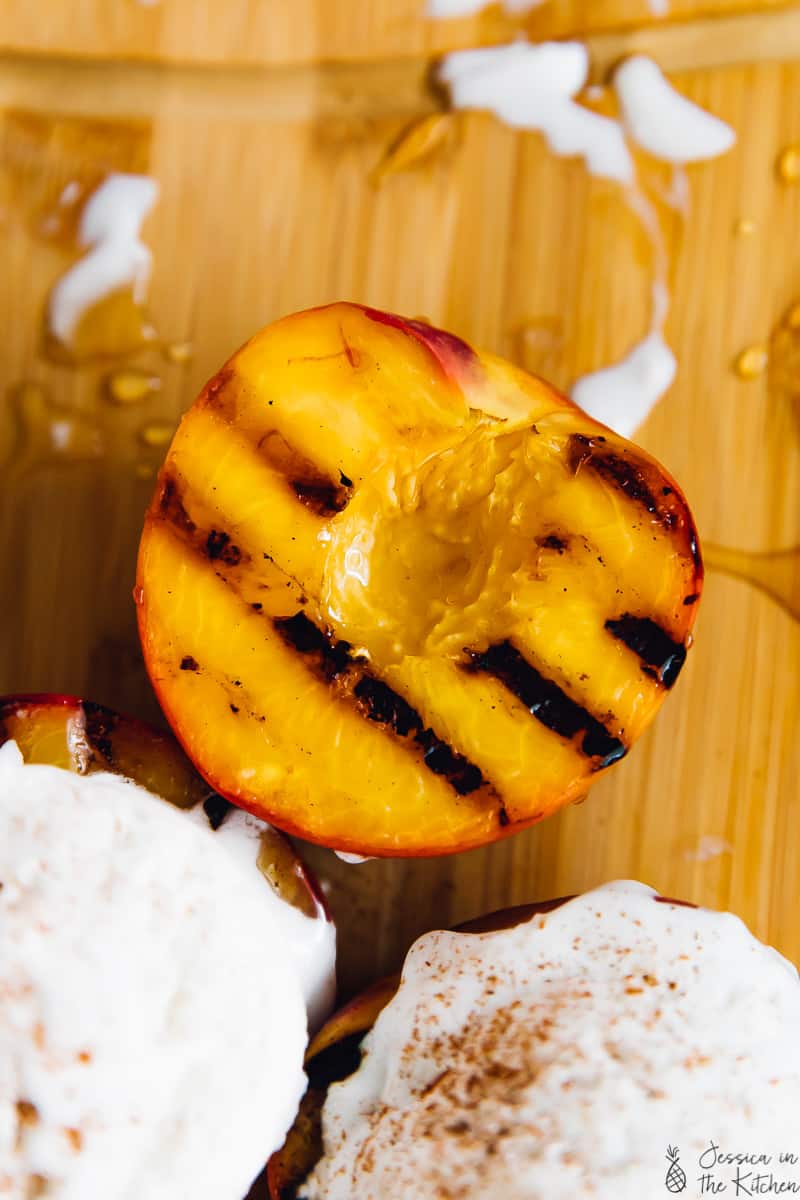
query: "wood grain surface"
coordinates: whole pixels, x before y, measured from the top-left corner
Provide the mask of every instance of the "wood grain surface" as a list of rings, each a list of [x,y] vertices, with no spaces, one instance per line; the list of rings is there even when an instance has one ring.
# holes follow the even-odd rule
[[[479,113],[459,119],[453,137],[424,164],[371,185],[370,172],[410,117],[433,107],[423,84],[431,51],[498,35],[498,15],[440,27],[420,20],[418,3],[183,3],[48,3],[46,10],[13,0],[2,7],[0,41],[15,50],[0,73],[0,242],[2,249],[0,395],[0,690],[69,690],[147,716],[154,708],[138,657],[131,590],[139,526],[168,430],[205,380],[252,331],[280,314],[343,297],[429,318],[568,387],[577,375],[618,358],[647,330],[652,248],[621,190],[550,154],[538,135],[512,132]],[[583,804],[497,847],[448,859],[346,866],[318,848],[308,851],[340,918],[342,983],[345,992],[396,965],[415,934],[509,904],[573,892],[614,877],[640,877],[666,893],[733,910],[786,954],[800,961],[800,926],[796,906],[800,866],[800,624],[764,592],[711,570],[688,667],[651,732]],[[750,551],[774,551],[800,544],[800,385],[773,370],[743,381],[732,368],[741,349],[768,341],[800,291],[800,182],[781,181],[774,166],[781,150],[800,141],[800,10],[778,3],[741,19],[737,0],[698,5],[675,0],[669,23],[646,35],[683,38],[683,55],[667,59],[680,89],[734,125],[738,146],[720,161],[689,168],[689,208],[685,217],[658,199],[671,182],[666,167],[639,161],[669,250],[672,303],[666,333],[681,362],[676,382],[638,437],[681,480],[707,540]],[[194,346],[188,362],[168,361],[155,345],[126,361],[158,376],[162,386],[138,404],[112,405],[106,400],[108,361],[65,367],[44,354],[42,318],[48,290],[77,255],[60,195],[72,179],[89,188],[112,170],[148,171],[162,191],[144,232],[155,258],[149,311],[160,338]],[[623,0],[594,5],[553,1],[528,18],[536,35],[596,29],[597,74],[627,25],[648,19],[647,5]],[[700,30],[685,18],[725,10],[726,55]],[[69,63],[55,53],[153,60],[123,65]],[[363,59],[355,75],[336,75],[317,59]],[[782,53],[768,52],[781,27]],[[190,66],[215,60],[218,72]]]
[[[458,47],[501,41],[521,31],[537,40],[611,30],[631,30],[650,25],[668,25],[698,18],[792,8],[791,0],[668,0],[666,14],[658,17],[650,0],[547,0],[531,1],[530,12],[510,18],[499,3],[491,3],[477,16],[443,21],[426,19],[427,0],[268,0],[93,0],[4,0],[0,12],[0,48],[102,58],[147,59],[176,62],[241,63],[314,63],[335,60],[364,60],[435,54]]]

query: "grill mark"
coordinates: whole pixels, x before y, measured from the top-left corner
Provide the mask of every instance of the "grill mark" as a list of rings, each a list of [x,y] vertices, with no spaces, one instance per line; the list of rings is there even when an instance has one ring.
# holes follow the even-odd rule
[[[165,474],[162,478],[159,500],[159,512],[161,516],[186,534],[193,534],[196,530],[196,525],[189,517],[182,500],[176,478],[170,474]]]
[[[569,462],[573,473],[577,473],[583,466],[587,466],[597,474],[607,479],[632,500],[646,509],[650,514],[662,516],[658,502],[647,480],[643,466],[631,460],[623,447],[616,450],[608,447],[605,437],[600,436],[593,438],[579,434],[572,434],[569,439]]]
[[[424,730],[421,715],[397,693],[382,681],[370,676],[364,675],[355,686],[354,694],[362,704],[366,716],[374,722],[390,726],[395,733],[402,737],[406,737],[412,734],[418,735]]]
[[[234,566],[239,564],[242,560],[243,554],[238,545],[232,543],[230,535],[224,531],[212,529],[207,536],[205,544],[205,552],[208,558],[212,561],[220,560],[227,565]]]
[[[352,493],[352,482],[340,472],[340,481],[332,479],[312,461],[291,445],[281,432],[275,429],[261,436],[256,444],[258,451],[271,466],[286,477],[288,485],[299,500],[320,517],[328,517],[342,511],[346,506]]]
[[[235,378],[235,372],[233,367],[227,366],[221,369],[207,384],[200,398],[200,402],[205,406],[219,412],[232,421],[235,416],[235,395],[229,386]]]
[[[621,740],[611,734],[599,720],[567,695],[555,682],[544,677],[533,665],[529,663],[510,641],[495,644],[483,653],[470,652],[470,661],[465,669],[484,672],[495,677],[524,704],[534,718],[547,728],[568,740],[572,740],[582,733],[581,750],[587,757],[599,759],[594,769],[601,771],[627,754],[627,748]]]
[[[313,657],[317,668],[328,683],[346,674],[353,661],[350,644],[344,641],[334,641],[326,636],[304,613],[299,612],[289,618],[273,618],[273,625],[284,641],[303,655]]]
[[[537,539],[537,544],[544,549],[550,549],[562,554],[569,548],[569,538],[565,535],[559,535],[552,533]]]
[[[211,794],[203,803],[203,808],[212,830],[216,832],[221,827],[225,820],[233,809],[233,805],[222,797],[216,794]]]
[[[346,500],[342,500],[340,496],[341,490],[337,485],[329,481],[317,483],[298,479],[293,479],[290,484],[292,490],[299,500],[314,513],[321,517],[331,516],[342,511],[346,504]]]
[[[421,715],[397,693],[382,681],[364,674],[354,689],[354,694],[362,704],[368,719],[388,726],[401,737],[413,736],[413,741],[423,749],[423,760],[427,768],[435,774],[445,776],[459,795],[467,795],[479,789],[486,782],[479,768],[464,756],[456,752],[429,728],[425,727]]]
[[[419,712],[387,684],[364,671],[362,661],[353,655],[350,643],[331,639],[301,611],[292,617],[273,619],[273,624],[280,636],[301,654],[313,659],[313,665],[329,683],[359,672],[359,677],[350,690],[359,710],[366,719],[389,729],[399,737],[414,742],[422,751],[422,761],[428,770],[445,778],[459,795],[466,796],[478,790],[487,783],[480,769],[465,756],[455,751],[431,729],[426,726]]]
[[[651,619],[627,613],[617,619],[610,619],[605,622],[605,627],[613,636],[624,644],[642,660],[644,672],[654,678],[666,688],[673,687],[684,664],[687,652],[684,644],[674,641],[664,629]]]
[[[82,707],[84,718],[84,729],[86,738],[92,750],[98,751],[108,766],[114,765],[114,758],[112,736],[118,723],[118,718],[115,713],[101,705],[83,700]]]
[[[568,439],[567,456],[569,466],[574,474],[585,467],[607,481],[630,500],[642,508],[664,528],[677,542],[681,553],[691,558],[695,571],[694,585],[698,591],[703,577],[703,566],[696,528],[684,498],[676,488],[663,482],[663,475],[657,464],[637,455],[634,449],[621,445],[611,445],[604,436],[591,437],[573,433]]]
[[[333,480],[311,460],[290,444],[280,430],[274,429],[253,440],[256,449],[269,464],[286,476],[288,485],[300,501],[320,517],[329,517],[344,509],[352,493],[352,483],[340,471],[340,481]],[[217,412],[230,425],[236,422],[236,389],[230,386],[235,379],[234,368],[225,368],[207,384],[201,403]],[[352,366],[357,365],[354,352],[345,342],[344,349],[333,358],[345,353]]]
[[[159,515],[170,524],[199,552],[212,563],[218,563],[233,567],[252,561],[251,555],[238,546],[227,531],[215,528],[201,530],[189,517],[183,501],[181,485],[175,475],[164,475],[159,502]]]

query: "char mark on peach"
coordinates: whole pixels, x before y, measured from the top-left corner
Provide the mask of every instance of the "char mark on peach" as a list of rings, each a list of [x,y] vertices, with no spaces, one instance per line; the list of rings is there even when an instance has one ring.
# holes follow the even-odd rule
[[[162,517],[181,531],[187,534],[193,534],[196,529],[196,525],[189,517],[184,505],[177,479],[172,475],[165,475],[162,480],[159,498],[159,512]]]
[[[236,566],[242,561],[242,550],[232,542],[229,534],[224,531],[212,529],[207,536],[205,544],[205,552],[210,561],[215,561],[219,560],[229,566]]]
[[[202,805],[210,826],[213,831],[217,831],[233,809],[233,805],[218,794],[214,793],[206,798]]]
[[[645,508],[647,512],[662,519],[666,518],[672,510],[664,503],[665,513],[661,512],[658,500],[649,480],[645,464],[635,461],[624,447],[611,448],[604,436],[590,437],[580,434],[572,434],[569,440],[569,461],[571,470],[575,473],[585,466],[611,483],[635,503]]]
[[[159,510],[164,519],[168,522],[210,561],[233,567],[250,560],[250,556],[234,543],[230,534],[226,531],[214,528],[207,531],[198,529],[197,525],[189,518],[181,492],[181,486],[176,478],[170,475],[163,479],[159,503]]]
[[[315,672],[330,683],[338,681],[346,685],[342,689],[343,695],[351,695],[358,710],[368,719],[420,748],[424,765],[433,773],[444,777],[459,795],[468,795],[482,787],[486,782],[479,768],[453,749],[426,726],[420,714],[401,696],[385,683],[365,671],[362,660],[355,656],[349,643],[335,640],[320,629],[301,611],[291,617],[273,619],[274,627],[284,641],[308,659]]]
[[[606,620],[605,628],[639,657],[643,665],[642,670],[667,688],[671,688],[677,679],[686,659],[687,650],[684,644],[674,641],[664,629],[651,619],[624,613],[620,618]]]
[[[505,641],[491,646],[483,653],[470,652],[470,660],[464,669],[488,674],[497,679],[524,704],[534,718],[553,732],[570,741],[582,734],[580,749],[586,756],[596,760],[594,769],[601,770],[622,758],[627,752],[626,744],[610,733],[600,721],[566,694],[557,684],[543,676],[519,651],[511,642]]]
[[[114,757],[112,736],[118,723],[118,715],[102,705],[87,701],[82,701],[85,737],[92,750],[101,756],[107,766],[111,766],[114,762]]]
[[[352,482],[340,471],[338,481],[328,476],[325,471],[290,444],[284,435],[279,430],[272,430],[258,438],[257,448],[262,457],[276,470],[282,473],[295,496],[307,507],[320,517],[329,517],[344,510],[352,494]]]
[[[288,618],[274,618],[273,623],[276,630],[285,642],[303,655],[312,659],[316,670],[327,682],[331,682],[347,673],[353,661],[350,644],[343,640],[337,641],[329,637],[320,629],[301,611]]]
[[[567,536],[552,533],[537,539],[537,543],[541,548],[553,550],[562,555],[569,548],[569,540]]]
[[[656,465],[636,453],[636,448],[610,444],[605,436],[590,437],[579,433],[569,437],[567,456],[570,469],[575,473],[583,469],[589,470],[612,486],[643,510],[676,540],[682,552],[691,557],[695,568],[695,584],[700,585],[703,575],[703,565],[695,526],[685,502],[673,486],[664,484],[662,473]]]
[[[321,517],[328,517],[342,511],[348,500],[341,495],[343,489],[329,481],[319,483],[306,480],[294,479],[291,483],[291,488],[299,500],[314,513]]]

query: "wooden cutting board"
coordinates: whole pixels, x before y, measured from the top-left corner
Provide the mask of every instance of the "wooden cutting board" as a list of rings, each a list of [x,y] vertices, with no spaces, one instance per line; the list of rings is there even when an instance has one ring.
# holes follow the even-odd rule
[[[134,0],[53,0],[41,6],[6,0],[0,19],[0,239],[2,243],[0,394],[0,690],[68,690],[147,716],[154,708],[139,660],[130,592],[139,527],[165,439],[204,381],[252,331],[282,313],[342,297],[429,318],[568,387],[578,374],[618,359],[646,332],[653,249],[618,188],[549,153],[540,136],[513,132],[477,113],[459,120],[451,139],[426,161],[373,186],[369,175],[394,137],[434,104],[424,81],[434,51],[507,37],[513,26],[497,9],[480,18],[434,25],[421,19],[417,0],[316,0],[138,3]],[[396,965],[416,933],[512,903],[573,892],[614,877],[640,877],[668,894],[731,909],[788,955],[800,961],[800,795],[800,568],[787,559],[777,584],[796,616],[752,585],[710,569],[689,665],[652,731],[583,804],[499,846],[448,859],[346,866],[321,849],[308,851],[339,916],[344,991]],[[668,67],[680,89],[734,125],[739,142],[727,157],[688,169],[688,209],[684,215],[657,199],[673,182],[665,167],[641,161],[669,251],[672,303],[666,331],[680,361],[678,380],[638,435],[684,485],[705,540],[743,551],[772,552],[800,544],[800,353],[797,330],[783,317],[800,295],[800,182],[782,178],[775,165],[784,148],[800,142],[800,8],[796,4],[674,0],[667,22],[636,1],[553,3],[537,8],[524,23],[534,37],[588,32],[597,82],[618,56],[640,46]],[[144,231],[155,257],[149,311],[162,343],[123,360],[157,379],[158,387],[127,405],[108,401],[108,361],[68,367],[44,354],[42,315],[51,284],[76,257],[64,188],[74,180],[89,188],[113,169],[149,172],[162,193]],[[745,380],[732,367],[743,348],[772,345],[771,367]]]

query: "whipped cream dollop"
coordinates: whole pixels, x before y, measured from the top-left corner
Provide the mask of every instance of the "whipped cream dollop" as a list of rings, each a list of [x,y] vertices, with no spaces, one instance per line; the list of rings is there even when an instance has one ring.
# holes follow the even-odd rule
[[[483,934],[436,932],[421,937],[408,953],[399,990],[364,1040],[361,1066],[350,1078],[330,1088],[323,1112],[324,1156],[300,1194],[310,1200],[360,1200],[367,1197],[501,1197],[505,1200],[637,1200],[664,1194],[668,1147],[678,1147],[683,1166],[690,1174],[712,1141],[725,1152],[797,1152],[800,1103],[800,984],[795,967],[753,937],[736,917],[664,901],[642,883],[620,882],[605,886],[508,930]]]
[[[293,1120],[305,1083],[306,1008],[300,976],[276,912],[277,899],[250,859],[245,866],[242,829],[226,838],[123,778],[103,773],[81,776],[51,766],[25,765],[14,742],[0,748],[0,1195],[16,1200],[42,1195],[51,1200],[176,1200],[241,1200]]]

